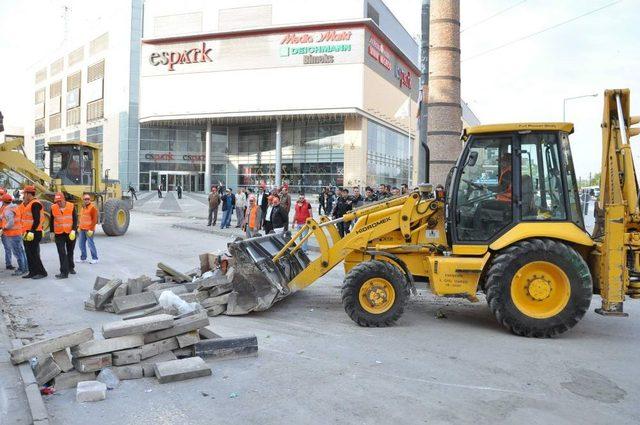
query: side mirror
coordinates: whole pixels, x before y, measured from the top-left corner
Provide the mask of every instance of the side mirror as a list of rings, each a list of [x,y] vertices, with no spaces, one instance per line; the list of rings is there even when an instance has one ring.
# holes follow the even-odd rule
[[[475,166],[478,156],[478,152],[476,151],[471,151],[468,158],[467,165],[471,166]]]

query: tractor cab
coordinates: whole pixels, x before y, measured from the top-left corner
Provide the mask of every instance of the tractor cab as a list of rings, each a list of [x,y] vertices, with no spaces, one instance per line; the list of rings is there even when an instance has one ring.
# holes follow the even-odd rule
[[[464,131],[463,138],[465,148],[451,174],[448,184],[448,237],[451,244],[489,244],[517,224],[523,222],[572,222],[581,228],[585,228],[579,204],[578,191],[568,137],[574,131],[571,123],[528,123],[470,127]]]
[[[48,148],[50,152],[50,174],[53,179],[59,180],[63,186],[85,186],[94,190],[96,186],[96,178],[99,174],[98,165],[93,162],[97,158],[100,147],[92,143],[76,141],[69,141],[67,142],[50,142]]]

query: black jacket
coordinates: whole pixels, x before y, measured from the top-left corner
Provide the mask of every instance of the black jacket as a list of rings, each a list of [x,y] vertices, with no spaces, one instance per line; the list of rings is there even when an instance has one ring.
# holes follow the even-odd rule
[[[319,204],[322,209],[326,211],[331,210],[332,207],[335,200],[335,196],[333,193],[329,192],[330,193],[326,193],[327,197],[325,199],[325,193],[321,193],[319,196]]]
[[[271,225],[275,228],[281,228],[287,226],[288,222],[288,217],[285,211],[281,208],[280,204],[272,207],[270,219]]]
[[[262,200],[260,202],[260,195],[259,193],[255,193],[256,201],[261,208],[262,212],[262,217],[264,217],[266,213],[268,205],[268,200],[269,194],[265,192],[262,196]]]
[[[333,218],[340,218],[349,211],[353,209],[352,201],[348,198],[338,197],[335,207],[332,214]]]

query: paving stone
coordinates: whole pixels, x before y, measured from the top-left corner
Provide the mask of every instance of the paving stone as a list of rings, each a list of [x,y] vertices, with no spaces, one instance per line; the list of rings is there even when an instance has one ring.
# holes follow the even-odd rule
[[[199,283],[198,290],[208,290],[214,287],[227,284],[229,283],[227,277],[221,274],[217,274],[217,275],[209,277],[195,281]]]
[[[203,328],[199,329],[199,333],[202,339],[207,339],[221,338],[221,336],[215,332],[212,325],[210,325]]]
[[[142,348],[134,348],[132,349],[117,351],[112,353],[112,364],[116,366],[120,366],[138,363],[141,361]]]
[[[203,308],[207,308],[212,307],[218,305],[224,305],[228,304],[229,295],[231,295],[229,293],[222,295],[208,298],[201,302],[201,304]]]
[[[188,292],[186,287],[182,285],[174,285],[170,287],[153,291],[154,295],[158,300],[159,298],[163,292],[168,291],[172,292],[177,295],[184,294]]]
[[[171,382],[173,382],[211,375],[212,373],[211,369],[200,357],[192,357],[189,358],[156,363],[155,368],[155,374],[161,384]]]
[[[122,284],[118,286],[113,295],[114,299],[116,297],[126,296],[128,292],[128,288],[127,283],[122,283]]]
[[[157,314],[164,314],[164,308],[158,305],[156,306],[131,312],[122,316],[122,320],[129,320],[147,316]]]
[[[174,278],[179,281],[186,282],[190,282],[191,280],[190,276],[180,272],[161,262],[159,262],[157,266],[158,268]]]
[[[179,294],[178,296],[183,300],[188,303],[192,303],[197,302],[196,294],[192,292],[188,292],[188,293]],[[185,290],[186,292],[186,287]]]
[[[141,361],[141,365],[143,369],[143,373],[144,377],[155,377],[155,372],[154,367],[156,363],[161,362],[172,360],[176,360],[177,358],[175,354],[171,351],[167,351],[151,357],[147,359]]]
[[[95,380],[96,376],[95,372],[83,373],[79,372],[75,370],[71,370],[71,371],[59,374],[54,379],[54,386],[57,391],[71,388],[75,388],[79,382],[90,381]]]
[[[74,367],[77,371],[82,373],[98,371],[104,368],[112,365],[112,356],[109,352],[108,354],[102,354],[91,356],[78,358],[74,357],[72,361]]]
[[[144,337],[141,335],[128,335],[109,339],[88,341],[71,348],[71,354],[75,357],[84,357],[88,356],[133,348],[142,346],[144,343]]]
[[[207,316],[204,312],[200,312],[200,313],[180,319],[174,321],[174,327],[149,333],[144,336],[145,343],[149,343],[186,333],[209,325],[209,320]]]
[[[153,293],[144,292],[134,295],[130,295],[114,298],[112,302],[113,304],[115,313],[119,314],[128,313],[136,310],[148,308],[157,305],[157,300]]]
[[[66,348],[52,353],[53,359],[58,366],[62,372],[67,372],[73,368],[72,361],[71,363],[71,358]]]
[[[59,366],[55,362],[52,355],[47,355],[45,356],[39,356],[37,365],[34,372],[36,381],[38,385],[42,385],[48,382],[56,376],[62,372]]]
[[[106,384],[98,381],[84,381],[77,384],[76,400],[79,402],[92,402],[104,400],[106,397],[106,393],[107,389]]]
[[[104,306],[113,296],[116,290],[122,283],[121,279],[112,279],[99,289],[97,291],[94,298],[95,304],[97,308]]]
[[[40,341],[35,342],[13,349],[9,351],[12,363],[17,364],[21,363],[39,355],[47,354],[86,342],[93,338],[93,331],[90,327],[77,331],[68,333]]]
[[[173,316],[165,314],[159,314],[123,321],[123,320],[107,323],[102,326],[102,333],[105,338],[109,338],[147,333],[172,327],[174,324]]]
[[[170,288],[175,287],[179,287],[180,285],[173,283],[155,282],[143,289],[143,292],[152,292],[156,291]]]
[[[95,307],[95,302],[93,299],[89,299],[84,301],[84,309],[88,311],[96,311],[98,310],[96,306]]]
[[[244,357],[257,355],[258,347],[257,336],[248,336],[232,338],[219,338],[202,340],[194,345],[194,351],[195,355],[203,358],[210,357],[218,359]]]
[[[196,291],[196,301],[200,303],[209,297],[208,292],[209,291]]]
[[[166,339],[143,345],[141,348],[141,359],[143,360],[160,354],[169,351],[179,348],[177,340],[174,336]]]
[[[191,346],[200,341],[200,337],[198,332],[199,331],[195,330],[181,335],[175,336],[178,342],[179,348],[183,348]]]
[[[129,279],[127,282],[128,291],[127,295],[134,295],[143,292],[145,288],[153,283],[150,277],[143,275],[139,277],[134,279]]]
[[[208,317],[213,317],[217,316],[226,312],[226,305],[215,305],[213,306],[206,309]]]
[[[99,290],[107,284],[111,279],[106,278],[98,276],[97,276],[94,283],[93,290],[97,292]]]
[[[138,364],[132,364],[134,365],[118,366],[111,367],[113,371],[120,380],[124,380],[139,379],[143,377],[143,370],[142,365]]]

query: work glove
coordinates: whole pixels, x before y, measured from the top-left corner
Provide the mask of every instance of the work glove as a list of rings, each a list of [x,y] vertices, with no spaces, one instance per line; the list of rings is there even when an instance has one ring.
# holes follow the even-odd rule
[[[88,237],[90,238],[93,237],[94,233],[94,231],[93,230],[89,230],[86,232]]]
[[[24,236],[24,240],[29,242],[34,240],[34,233],[32,232],[27,232]]]
[[[76,234],[75,230],[72,230],[69,235],[69,239],[72,241],[74,241],[76,238]]]

